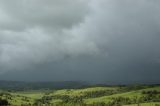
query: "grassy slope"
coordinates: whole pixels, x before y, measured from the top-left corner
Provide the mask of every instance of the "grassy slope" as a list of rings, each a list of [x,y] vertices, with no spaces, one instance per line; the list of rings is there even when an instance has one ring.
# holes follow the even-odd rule
[[[93,98],[85,99],[85,103],[90,104],[92,104],[94,102],[103,102],[107,103],[107,102],[111,101],[111,98],[116,97],[121,97],[119,96],[132,98],[135,97],[139,97],[144,96],[140,93],[145,90],[145,91],[150,90],[155,90],[160,91],[160,87],[155,87],[153,88],[148,88],[140,90],[127,92],[118,94],[114,94],[109,96],[104,96],[96,98]]]
[[[133,91],[129,92],[117,94],[114,94],[110,96],[104,96],[96,98],[90,98],[85,100],[85,103],[90,104],[92,104],[94,102],[103,102],[107,103],[107,102],[111,101],[111,98],[116,97],[120,97],[120,96],[124,97],[128,97],[133,98],[131,97],[137,96],[137,97],[141,96],[141,93],[138,91],[139,92]]]
[[[14,105],[19,106],[24,103],[29,103],[33,104],[33,103],[35,99],[39,99],[43,97],[43,96],[47,94],[46,93],[45,91],[28,91],[24,92],[14,92],[10,93],[11,95],[11,97],[12,99],[8,101],[14,106]],[[120,88],[118,87],[90,87],[92,88],[80,89],[73,89],[65,90],[67,89],[54,91],[48,93],[49,96],[62,96],[67,95],[71,97],[80,96],[82,96],[89,92],[99,91],[110,90],[117,90]],[[103,96],[95,98],[91,98],[85,99],[84,100],[85,103],[90,104],[100,102],[104,102],[106,103],[112,100],[110,99],[114,97],[119,97],[119,96],[132,98],[136,96],[137,97],[139,97],[144,96],[140,93],[144,90],[155,90],[160,91],[160,86],[157,87],[149,88],[148,88],[141,90],[125,92],[126,93],[120,93],[107,96]],[[52,103],[62,102],[61,101],[60,99],[59,99],[55,99],[50,101]],[[151,104],[153,104],[154,105],[155,103],[145,103],[140,106],[151,106]],[[27,98],[28,102],[24,101],[23,99]],[[131,106],[136,106],[136,104],[132,104],[134,105],[128,105]],[[5,96],[1,97],[4,98],[8,98]]]
[[[80,89],[76,89],[62,90],[58,90],[50,94],[51,95],[58,96],[62,96],[66,95],[71,96],[82,96],[89,92],[99,91],[112,90],[116,90],[119,88],[117,87],[91,87],[93,88]]]
[[[25,91],[27,92],[23,91],[25,92],[20,92],[10,93],[13,95],[18,95],[27,97],[35,99],[39,99],[43,96],[44,96],[45,93],[41,91]]]
[[[160,102],[151,102],[149,103],[141,103],[140,106],[155,106],[156,104],[160,105]],[[126,106],[138,106],[138,104],[132,104],[130,105],[123,105]]]

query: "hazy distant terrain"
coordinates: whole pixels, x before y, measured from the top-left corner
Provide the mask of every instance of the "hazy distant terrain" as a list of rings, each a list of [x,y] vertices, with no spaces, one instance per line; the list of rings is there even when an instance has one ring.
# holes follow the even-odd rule
[[[9,90],[14,90],[18,91],[27,90],[34,90],[49,89],[60,89],[67,88],[65,89],[74,88],[79,88],[84,87],[89,85],[89,84],[85,82],[71,81],[59,81],[55,82],[57,81],[47,82],[32,82],[16,81],[0,81],[0,89]]]
[[[13,89],[8,90],[6,89],[0,90],[0,106],[8,106],[6,105],[15,106],[160,106],[160,85],[130,85],[126,86],[92,86],[84,87],[73,89],[67,89],[63,88],[59,89],[40,89],[34,90],[30,89],[26,90],[22,89],[17,89],[11,90]]]

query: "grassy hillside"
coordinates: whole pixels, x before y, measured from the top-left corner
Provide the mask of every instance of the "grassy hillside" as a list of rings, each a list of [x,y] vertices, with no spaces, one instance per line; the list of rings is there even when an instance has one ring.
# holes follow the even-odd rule
[[[39,90],[19,91],[10,91],[0,90],[0,106],[1,106],[1,101],[7,100],[6,101],[12,106],[49,106],[47,105],[54,106],[124,106],[160,106],[160,86],[113,86],[111,87],[92,87],[81,89],[73,89],[53,90]]]
[[[130,91],[121,93],[115,94],[109,96],[105,96],[94,98],[90,98],[85,100],[85,103],[90,104],[94,103],[93,102],[97,103],[98,102],[102,102],[107,103],[113,100],[113,98],[120,98],[118,97],[128,98],[133,100],[134,99],[139,99],[147,95],[142,93],[144,91],[152,91],[156,90],[156,91],[160,92],[160,87],[159,86],[157,87],[147,88],[139,90],[135,90],[131,91],[133,90]],[[155,94],[159,97],[160,97],[160,94],[159,93]]]

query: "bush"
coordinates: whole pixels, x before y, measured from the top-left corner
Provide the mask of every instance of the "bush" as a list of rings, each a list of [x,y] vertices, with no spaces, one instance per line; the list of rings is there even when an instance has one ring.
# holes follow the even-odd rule
[[[8,101],[4,99],[0,99],[0,106],[8,106],[9,105]]]

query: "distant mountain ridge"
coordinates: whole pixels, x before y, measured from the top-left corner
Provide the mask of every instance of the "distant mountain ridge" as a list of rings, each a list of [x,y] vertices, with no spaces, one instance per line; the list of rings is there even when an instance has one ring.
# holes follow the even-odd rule
[[[79,81],[61,81],[45,82],[33,82],[17,81],[8,81],[0,80],[0,89],[17,90],[31,90],[46,89],[68,89],[81,88],[89,85],[88,83]]]

